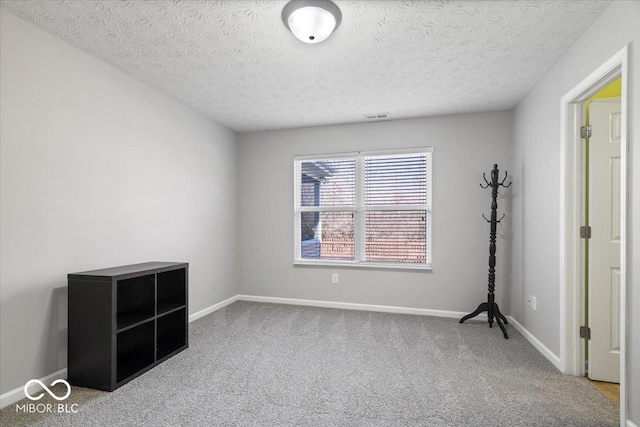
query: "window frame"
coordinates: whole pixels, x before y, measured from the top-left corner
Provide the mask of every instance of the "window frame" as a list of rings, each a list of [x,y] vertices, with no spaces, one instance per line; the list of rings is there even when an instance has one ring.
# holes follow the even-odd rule
[[[432,225],[433,207],[432,203],[433,157],[433,146],[411,148],[353,152],[294,156],[294,237],[294,265],[377,268],[388,269],[432,270]],[[366,261],[366,225],[365,216],[367,211],[406,211],[425,210],[425,263],[406,263],[372,262]],[[403,154],[426,154],[426,204],[400,205],[374,205],[366,206],[365,201],[365,178],[364,163],[365,157],[373,156],[398,155]],[[301,232],[301,212],[352,212],[354,216],[354,261],[336,260],[306,259],[302,257]],[[301,206],[301,166],[303,162],[312,161],[322,161],[355,158],[355,205],[341,206]]]

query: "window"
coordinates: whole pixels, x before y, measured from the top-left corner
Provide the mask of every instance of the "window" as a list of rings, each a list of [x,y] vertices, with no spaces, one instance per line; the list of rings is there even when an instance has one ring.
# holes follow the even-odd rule
[[[295,263],[340,264],[344,263],[356,265],[429,268],[431,264],[431,148],[392,151],[351,153],[321,156],[299,156],[294,159],[295,182],[294,213]]]

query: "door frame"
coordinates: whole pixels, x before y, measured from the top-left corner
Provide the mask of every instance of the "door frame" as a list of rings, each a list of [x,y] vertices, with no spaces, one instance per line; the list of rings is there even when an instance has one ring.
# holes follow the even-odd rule
[[[564,373],[579,376],[584,374],[585,347],[584,340],[579,337],[579,327],[584,323],[584,241],[579,236],[579,228],[584,217],[583,177],[584,173],[583,157],[584,151],[579,130],[585,119],[584,102],[617,78],[622,76],[621,101],[621,240],[620,337],[620,426],[626,426],[627,391],[626,386],[626,298],[628,283],[627,240],[628,193],[628,46],[625,46],[612,57],[561,98],[560,191],[560,355],[561,369]]]

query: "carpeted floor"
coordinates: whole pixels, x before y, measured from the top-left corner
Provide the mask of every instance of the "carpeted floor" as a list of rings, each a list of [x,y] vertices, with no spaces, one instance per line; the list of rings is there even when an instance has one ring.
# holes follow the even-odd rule
[[[74,414],[17,414],[13,404],[0,412],[1,425],[86,426],[465,426],[552,426],[601,427],[618,425],[619,408],[583,378],[562,375],[518,333],[508,325],[510,340],[504,340],[499,330],[489,329],[486,322],[470,321],[461,326],[455,319],[243,302],[238,302],[190,324],[190,348],[112,393],[74,388],[66,404],[79,403],[79,412]]]

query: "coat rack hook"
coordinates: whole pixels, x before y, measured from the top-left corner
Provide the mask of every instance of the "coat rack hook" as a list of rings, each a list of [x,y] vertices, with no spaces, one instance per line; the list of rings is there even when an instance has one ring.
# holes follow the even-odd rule
[[[485,172],[484,174],[483,172],[483,178],[486,184],[487,185],[480,184],[481,188],[488,188],[491,184],[487,181],[486,176]]]
[[[497,223],[500,223],[502,220],[503,219],[505,218],[505,214],[503,214],[501,218],[498,220],[497,219]]]
[[[506,188],[510,186],[511,186],[512,182],[508,183],[510,184],[505,185],[504,183],[506,180],[508,176],[508,172],[506,170],[505,172],[505,176],[501,183],[499,184],[502,186]]]
[[[486,217],[483,213],[482,216],[487,222],[491,222],[491,220],[487,218]]]

